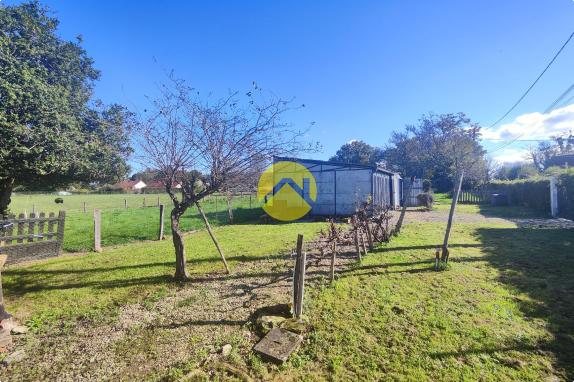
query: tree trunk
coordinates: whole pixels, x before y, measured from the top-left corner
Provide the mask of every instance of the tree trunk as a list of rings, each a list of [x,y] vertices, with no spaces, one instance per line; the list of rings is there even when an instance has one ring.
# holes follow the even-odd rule
[[[175,250],[176,260],[176,268],[175,277],[177,280],[184,281],[189,279],[190,277],[186,269],[186,263],[185,248],[182,233],[179,227],[179,222],[181,215],[179,211],[174,208],[171,213],[171,220],[172,238]]]
[[[11,201],[11,194],[13,189],[14,183],[14,178],[8,178],[0,181],[0,218],[5,218],[8,214],[8,207]]]
[[[226,273],[230,274],[230,270],[225,258],[224,254],[212,230],[207,218],[204,213],[203,210],[200,205],[199,202],[196,202],[196,205],[204,221],[207,230],[219,253],[226,270]]]

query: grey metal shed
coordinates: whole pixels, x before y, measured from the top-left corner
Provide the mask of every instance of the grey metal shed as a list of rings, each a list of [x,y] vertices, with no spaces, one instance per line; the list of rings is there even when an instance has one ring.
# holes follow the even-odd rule
[[[388,206],[399,209],[402,192],[402,180],[399,174],[387,170],[379,166],[374,166],[307,159],[280,157],[274,157],[274,162],[289,161],[298,163],[306,167],[314,176],[317,186],[317,198],[312,204],[312,208],[308,215],[317,216],[348,216],[353,214],[358,203],[364,202],[371,195],[375,206]]]

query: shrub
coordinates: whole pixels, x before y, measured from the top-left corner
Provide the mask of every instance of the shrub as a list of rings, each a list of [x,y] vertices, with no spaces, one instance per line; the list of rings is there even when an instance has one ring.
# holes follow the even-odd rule
[[[431,192],[432,183],[431,180],[427,179],[424,179],[422,183],[423,192],[427,193]]]
[[[54,200],[56,204],[63,204],[64,201],[63,198],[57,197],[59,198],[55,198],[55,200]]]
[[[428,210],[432,210],[432,209],[435,199],[433,194],[429,192],[425,192],[417,195],[418,204],[423,206]]]

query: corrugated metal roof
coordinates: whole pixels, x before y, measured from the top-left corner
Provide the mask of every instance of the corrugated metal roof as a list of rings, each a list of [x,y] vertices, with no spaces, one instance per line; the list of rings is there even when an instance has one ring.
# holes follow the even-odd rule
[[[329,161],[310,159],[290,157],[285,157],[273,156],[274,161],[284,161],[303,162],[321,165],[326,165],[339,166],[348,168],[365,169],[369,169],[375,171],[381,172],[392,175],[398,175],[400,178],[400,174],[386,169],[379,165],[376,166],[353,163],[338,162],[334,161]]]

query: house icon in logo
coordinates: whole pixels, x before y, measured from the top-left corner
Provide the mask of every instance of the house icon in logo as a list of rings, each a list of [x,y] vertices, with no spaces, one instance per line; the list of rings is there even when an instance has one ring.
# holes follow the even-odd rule
[[[310,171],[304,166],[296,162],[282,161],[274,164],[264,171],[259,180],[257,197],[263,204],[263,208],[269,215],[278,220],[285,221],[290,221],[299,219],[306,215],[312,208],[317,195],[316,183],[314,178]]]

